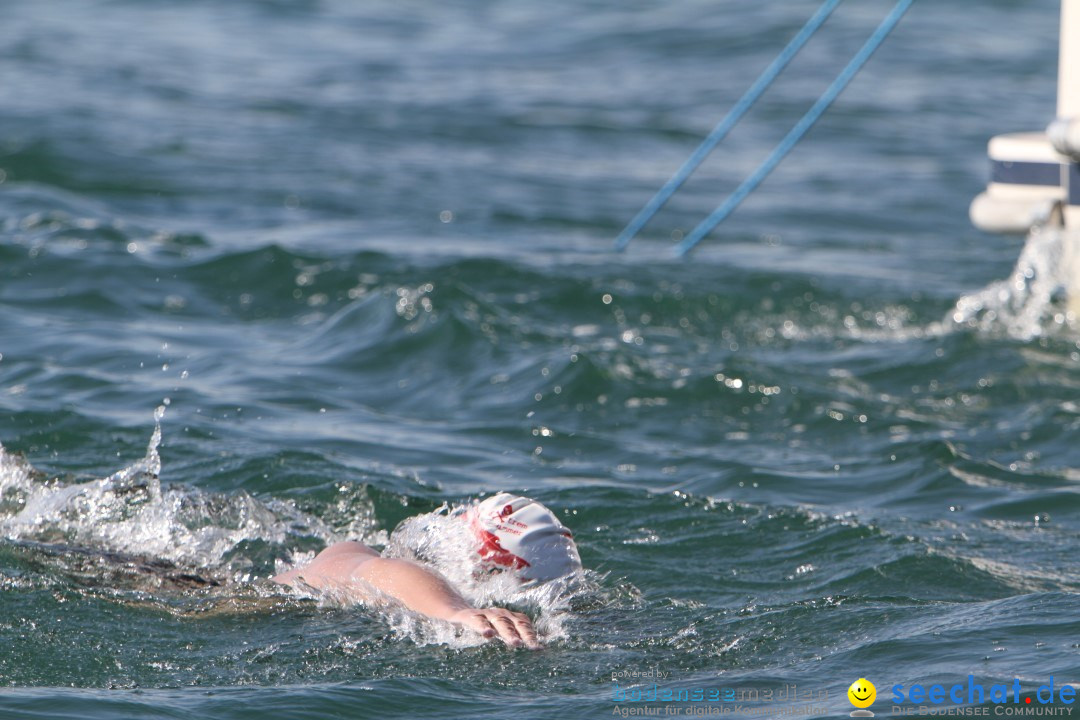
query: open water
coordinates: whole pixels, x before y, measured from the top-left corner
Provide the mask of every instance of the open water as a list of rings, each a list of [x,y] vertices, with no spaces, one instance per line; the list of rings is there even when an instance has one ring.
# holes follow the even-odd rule
[[[1015,239],[982,235],[968,224],[967,204],[986,182],[985,141],[997,132],[1042,128],[1054,115],[1058,3],[918,2],[903,24],[787,162],[686,262],[670,248],[759,162],[839,70],[889,8],[877,0],[847,2],[725,144],[625,254],[611,253],[611,240],[816,8],[815,2],[288,0],[4,0],[0,49],[0,716],[22,718],[601,718],[632,706],[693,711],[725,704],[617,703],[619,691],[730,689],[770,716],[797,706],[813,716],[846,716],[848,684],[862,676],[878,685],[877,714],[888,714],[892,685],[1020,682],[1023,707],[1042,684],[1079,682],[1080,333],[1063,300],[1055,231]],[[535,616],[546,649],[515,652],[400,613],[290,595],[268,585],[265,577],[345,537],[408,554],[411,518],[503,489],[530,494],[555,509],[575,533],[587,571],[573,586],[524,594],[499,585],[468,588],[473,598],[510,604]]]

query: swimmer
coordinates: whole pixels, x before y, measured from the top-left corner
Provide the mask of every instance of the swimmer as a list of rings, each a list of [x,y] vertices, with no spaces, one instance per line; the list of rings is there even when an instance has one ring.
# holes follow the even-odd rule
[[[344,590],[363,598],[370,587],[417,613],[476,631],[486,638],[498,638],[510,647],[540,648],[532,622],[527,615],[496,607],[475,608],[439,573],[411,560],[384,557],[360,542],[347,541],[333,544],[318,554],[308,565],[275,576],[272,581],[289,586],[304,586],[317,590]],[[547,582],[581,570],[581,561],[571,534],[548,508],[530,499],[505,493],[499,493],[456,514],[471,528],[476,544],[476,553],[468,561],[476,565],[478,570],[510,572],[524,584]]]

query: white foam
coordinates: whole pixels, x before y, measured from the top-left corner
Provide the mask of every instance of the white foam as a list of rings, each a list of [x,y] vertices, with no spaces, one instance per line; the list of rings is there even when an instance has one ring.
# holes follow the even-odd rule
[[[257,540],[278,544],[286,542],[296,526],[329,543],[341,538],[321,520],[280,501],[264,502],[244,492],[228,495],[210,493],[194,487],[180,485],[163,488],[159,479],[161,460],[158,452],[164,406],[155,411],[155,427],[144,457],[102,479],[68,484],[42,476],[21,456],[8,453],[0,445],[0,533],[11,539],[71,544],[161,558],[195,567],[214,568],[222,566],[225,556],[244,541]]]
[[[991,333],[999,332],[1018,339],[1027,340],[1044,335],[1054,328],[1064,326],[1075,327],[1078,318],[1065,307],[1064,296],[1074,282],[1070,276],[1069,263],[1065,262],[1067,243],[1076,241],[1064,230],[1056,227],[1036,226],[1028,234],[1025,245],[1014,269],[1008,279],[992,283],[980,291],[961,297],[942,324],[944,329],[972,328]]]

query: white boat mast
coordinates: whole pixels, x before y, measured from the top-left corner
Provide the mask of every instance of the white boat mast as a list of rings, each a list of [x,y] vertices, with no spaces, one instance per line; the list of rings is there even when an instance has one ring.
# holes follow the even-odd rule
[[[1060,41],[1058,79],[1057,118],[1065,118],[1080,119],[1080,0],[1062,0],[1061,11]]]

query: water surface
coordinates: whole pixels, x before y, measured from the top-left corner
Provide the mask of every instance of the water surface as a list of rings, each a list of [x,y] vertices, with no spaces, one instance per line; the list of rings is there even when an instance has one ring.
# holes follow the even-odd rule
[[[783,167],[687,262],[674,259],[670,248],[768,153],[889,9],[886,2],[847,3],[700,172],[623,255],[610,242],[811,13],[816,3],[450,2],[56,0],[11,0],[5,8],[0,145],[0,604],[0,707],[13,716],[46,718],[609,717],[615,673],[663,670],[668,687],[826,688],[825,715],[847,714],[846,686],[869,677],[884,698],[892,684],[1021,681],[1029,698],[1043,682],[1078,682],[1077,509],[1080,338],[1067,316],[1054,266],[1061,239],[1048,230],[1024,240],[981,235],[968,224],[966,206],[986,181],[985,140],[1000,132],[1042,128],[1054,113],[1057,8],[1007,2],[921,3]],[[552,507],[575,532],[588,573],[577,588],[549,596],[488,595],[533,613],[548,648],[515,653],[402,615],[289,596],[267,585],[266,576],[336,540],[353,537],[385,548],[401,520],[503,489],[530,494]]]

